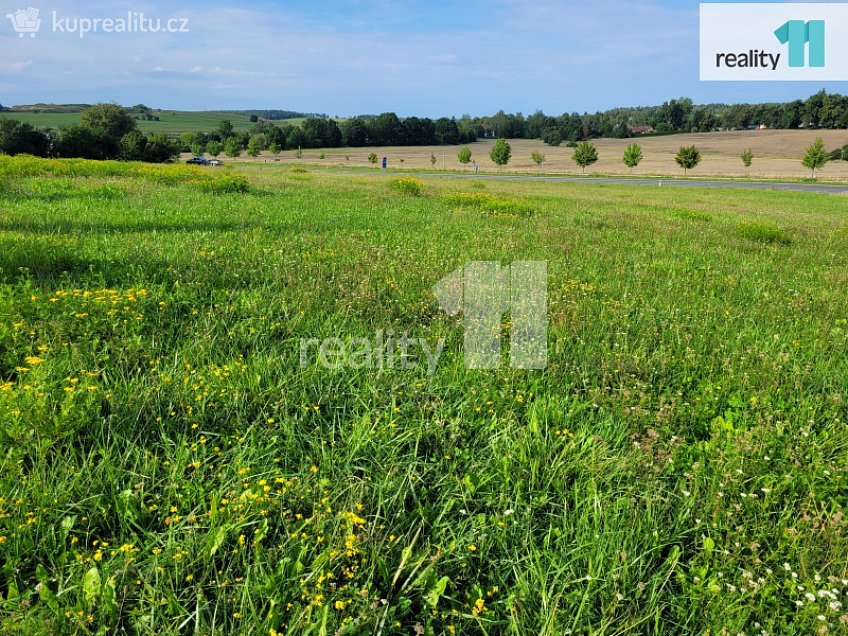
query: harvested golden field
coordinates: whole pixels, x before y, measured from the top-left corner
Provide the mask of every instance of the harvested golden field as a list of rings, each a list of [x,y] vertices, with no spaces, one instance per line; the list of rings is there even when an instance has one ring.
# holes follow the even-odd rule
[[[689,134],[629,139],[601,139],[593,141],[599,151],[599,161],[586,172],[613,174],[630,174],[622,162],[623,149],[634,140],[643,147],[644,159],[632,175],[665,175],[682,176],[682,172],[673,159],[680,146],[696,145],[703,155],[701,164],[689,176],[711,176],[740,177],[746,174],[739,155],[749,148],[754,154],[753,164],[748,173],[750,177],[794,179],[810,177],[809,171],[802,166],[800,160],[806,148],[818,137],[823,137],[828,151],[848,144],[848,130],[767,130]],[[390,169],[432,169],[431,156],[437,157],[435,169],[462,170],[456,156],[461,146],[427,146],[419,147],[340,148],[321,150],[304,150],[300,161],[306,164],[354,167],[369,166],[368,156],[372,153],[387,157]],[[573,149],[564,146],[551,147],[538,140],[511,139],[512,158],[505,170],[516,172],[580,174],[581,170],[572,159]],[[485,140],[469,145],[482,171],[498,171],[488,156],[494,140]],[[836,161],[826,165],[816,176],[828,180],[848,180],[848,163]],[[266,152],[256,159],[244,156],[236,162],[298,161],[293,150],[275,155]],[[540,151],[547,157],[541,168],[536,167],[531,158],[533,151]]]

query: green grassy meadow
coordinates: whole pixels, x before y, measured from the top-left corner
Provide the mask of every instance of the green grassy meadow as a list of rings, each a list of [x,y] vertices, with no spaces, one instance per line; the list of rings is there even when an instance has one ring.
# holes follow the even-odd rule
[[[164,110],[152,113],[160,117],[160,121],[151,121],[137,120],[139,130],[145,133],[159,133],[177,137],[184,132],[195,133],[207,133],[216,130],[222,120],[232,121],[235,130],[239,132],[247,131],[252,125],[249,116],[233,113],[206,111],[197,112]],[[17,111],[0,113],[0,116],[27,122],[40,129],[50,128],[56,130],[79,122],[81,113],[54,113],[44,112],[40,113]],[[292,124],[299,124],[303,119],[284,120]]]
[[[821,194],[566,184],[431,180],[392,187],[386,175],[321,173],[278,165],[209,171],[188,167],[0,157],[0,634],[152,634],[699,635],[848,633],[848,481],[848,198]],[[547,260],[550,362],[547,371],[471,371],[464,367],[462,318],[441,313],[430,288],[450,272],[471,260]],[[301,338],[372,338],[380,330],[447,342],[437,369],[325,369],[312,357],[301,367]]]

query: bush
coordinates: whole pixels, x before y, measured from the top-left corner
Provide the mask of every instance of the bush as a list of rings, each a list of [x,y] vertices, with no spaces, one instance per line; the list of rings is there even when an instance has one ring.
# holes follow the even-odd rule
[[[831,160],[835,161],[842,160],[848,160],[848,143],[842,147],[836,149],[831,152],[829,156]]]
[[[791,243],[791,239],[787,233],[781,228],[777,226],[761,222],[751,221],[738,224],[736,229],[737,235],[743,238],[757,242],[769,244],[776,244],[787,245]]]
[[[461,208],[468,208],[496,215],[527,216],[532,216],[533,210],[531,206],[525,202],[514,199],[506,199],[490,194],[479,192],[470,193],[464,192],[458,192],[446,196],[444,200],[451,206]]]
[[[410,177],[403,177],[392,179],[389,184],[390,188],[398,192],[411,196],[420,196],[423,191],[423,182],[417,179]]]
[[[204,180],[199,183],[201,190],[214,194],[229,194],[233,193],[242,194],[250,192],[250,182],[244,177],[239,175],[229,174],[224,175],[217,175],[207,180]]]

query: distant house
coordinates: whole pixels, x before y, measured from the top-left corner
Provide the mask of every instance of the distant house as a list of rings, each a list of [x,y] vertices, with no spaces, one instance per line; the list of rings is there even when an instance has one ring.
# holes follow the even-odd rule
[[[636,126],[629,126],[629,129],[632,134],[639,134],[643,135],[652,133],[654,130],[652,126],[648,125],[640,125]]]

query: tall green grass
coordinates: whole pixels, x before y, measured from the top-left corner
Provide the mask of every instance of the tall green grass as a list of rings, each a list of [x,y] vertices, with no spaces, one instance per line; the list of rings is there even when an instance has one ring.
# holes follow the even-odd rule
[[[425,197],[398,197],[379,176],[312,174],[304,181],[267,168],[213,174],[184,167],[0,159],[9,187],[0,196],[0,632],[20,634],[648,634],[810,634],[845,630],[848,542],[845,527],[846,460],[848,201],[816,194],[488,182],[482,195],[438,180],[425,181]],[[516,370],[465,370],[462,318],[444,315],[429,289],[469,260],[547,260],[549,274],[550,366],[544,373]],[[374,338],[378,329],[447,342],[435,375],[423,369],[323,369],[312,355],[300,365],[300,338]],[[768,242],[745,226],[778,228],[792,242]],[[509,201],[534,213],[485,214],[493,202]],[[206,174],[251,184],[216,192]],[[502,328],[506,361],[510,320]]]

